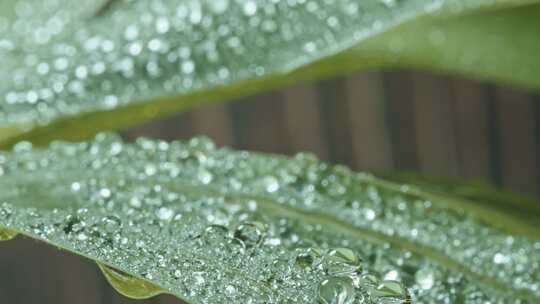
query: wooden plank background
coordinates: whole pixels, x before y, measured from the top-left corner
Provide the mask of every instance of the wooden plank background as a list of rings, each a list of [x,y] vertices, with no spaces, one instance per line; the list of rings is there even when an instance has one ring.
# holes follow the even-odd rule
[[[538,194],[540,187],[540,98],[530,92],[453,77],[437,75],[422,72],[396,71],[382,72],[374,71],[315,83],[305,84],[244,98],[228,104],[217,104],[201,107],[125,131],[124,136],[129,139],[141,136],[168,139],[185,139],[201,134],[207,135],[219,144],[236,148],[292,155],[302,151],[311,151],[327,162],[345,164],[357,170],[414,170],[441,176],[472,178],[481,178],[516,191]],[[160,297],[144,301],[130,301],[119,295],[107,285],[92,263],[29,240],[18,239],[11,242],[0,242],[0,302],[12,304],[49,304],[142,303],[165,304],[180,303],[170,297]]]

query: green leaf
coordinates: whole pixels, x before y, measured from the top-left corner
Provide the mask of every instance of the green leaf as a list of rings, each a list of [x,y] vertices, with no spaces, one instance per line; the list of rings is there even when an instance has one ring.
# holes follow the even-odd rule
[[[461,196],[396,183],[320,162],[307,153],[291,158],[217,148],[206,138],[196,138],[188,142],[168,142],[140,139],[134,144],[126,144],[113,135],[101,134],[93,141],[80,143],[55,142],[47,149],[35,149],[27,142],[18,143],[12,152],[0,152],[0,226],[92,259],[98,263],[114,287],[127,296],[145,298],[161,293],[170,293],[190,303],[397,303],[486,303],[537,303],[540,299],[540,225],[530,218],[466,200]]]
[[[3,64],[0,77],[0,147],[7,147],[24,138],[38,144],[48,143],[51,138],[82,139],[99,131],[123,128],[201,103],[228,99],[297,82],[373,67],[402,67],[425,68],[465,74],[484,79],[498,80],[533,88],[540,88],[540,70],[536,55],[540,49],[536,28],[540,13],[540,4],[533,0],[365,0],[257,1],[209,0],[115,1],[104,11],[99,1],[41,1],[30,4],[21,0],[0,3],[0,56]]]

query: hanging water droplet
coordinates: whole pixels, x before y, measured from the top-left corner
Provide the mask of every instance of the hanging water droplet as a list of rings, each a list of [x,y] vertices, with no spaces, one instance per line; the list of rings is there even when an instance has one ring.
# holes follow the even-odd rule
[[[0,226],[0,241],[7,241],[13,239],[17,234],[17,232],[13,230],[5,228],[1,228]]]
[[[125,296],[134,299],[147,299],[163,293],[165,291],[158,286],[151,283],[128,274],[100,263],[98,263],[98,266],[111,286],[120,293]]]
[[[319,303],[324,304],[352,304],[354,300],[355,296],[355,291],[352,279],[345,277],[332,277],[325,280],[320,283],[318,291],[318,297]]]
[[[235,229],[234,234],[234,238],[241,240],[247,247],[252,247],[258,245],[262,242],[266,228],[264,224],[260,222],[248,222],[240,225]]]

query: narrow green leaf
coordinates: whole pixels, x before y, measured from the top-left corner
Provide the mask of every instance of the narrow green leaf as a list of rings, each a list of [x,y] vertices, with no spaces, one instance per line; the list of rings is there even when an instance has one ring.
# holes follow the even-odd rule
[[[94,141],[79,143],[54,142],[48,149],[34,149],[27,141],[16,145],[13,152],[0,153],[0,226],[92,259],[108,268],[104,270],[112,284],[127,296],[142,298],[163,292],[172,294],[190,303],[374,303],[500,303],[537,303],[540,299],[540,226],[536,222],[521,221],[519,213],[508,213],[480,205],[449,193],[432,192],[430,188],[395,183],[320,162],[308,154],[300,154],[291,159],[278,156],[218,149],[208,139],[196,138],[188,142],[167,142],[142,139],[129,145],[112,135],[100,134]],[[133,284],[148,286],[137,291]]]
[[[204,0],[118,1],[104,10],[99,1],[41,1],[30,3],[23,0],[0,3],[0,56],[3,65],[0,73],[0,147],[7,147],[24,138],[43,145],[52,138],[81,139],[102,130],[119,129],[201,103],[228,99],[296,82],[373,67],[409,67],[434,69],[470,75],[484,79],[493,79],[533,88],[540,88],[540,69],[536,56],[540,48],[536,31],[540,8],[535,0],[340,0],[283,1],[263,0]]]

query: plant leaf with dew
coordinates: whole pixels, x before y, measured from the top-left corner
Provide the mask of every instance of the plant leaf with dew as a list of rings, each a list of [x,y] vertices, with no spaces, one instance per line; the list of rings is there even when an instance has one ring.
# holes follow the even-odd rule
[[[28,141],[17,144],[12,152],[0,152],[0,226],[48,243],[96,261],[104,270],[110,282],[123,294],[136,298],[144,298],[161,293],[169,293],[189,303],[462,303],[537,303],[540,299],[540,225],[532,219],[474,203],[452,194],[427,191],[418,186],[399,184],[364,173],[355,173],[342,166],[332,166],[319,161],[311,154],[299,154],[292,158],[218,148],[207,138],[195,138],[187,142],[170,142],[140,139],[133,144],[125,143],[115,135],[99,134],[93,141],[80,143],[54,142],[46,149],[34,148]]]
[[[37,144],[46,144],[53,138],[84,139],[100,130],[120,129],[198,104],[228,99],[301,81],[374,67],[402,67],[425,68],[465,74],[488,80],[498,80],[532,88],[540,87],[540,70],[536,55],[540,49],[540,41],[537,37],[537,21],[540,17],[540,4],[534,0],[329,0],[292,1],[258,0],[174,0],[142,1],[114,0],[107,5],[99,1],[39,1],[2,1],[0,8],[0,57],[2,61],[0,92],[0,147],[9,147],[21,139],[29,140]]]

